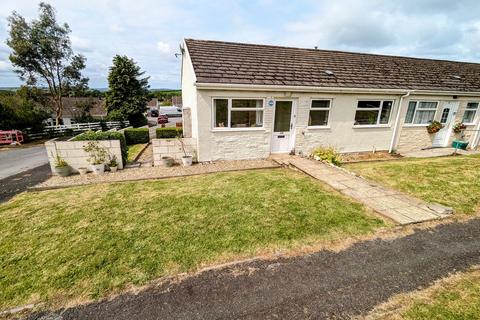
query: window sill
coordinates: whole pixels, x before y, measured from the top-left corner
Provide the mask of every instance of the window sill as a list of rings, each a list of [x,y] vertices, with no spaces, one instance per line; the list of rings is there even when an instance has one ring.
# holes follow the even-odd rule
[[[326,130],[331,129],[331,127],[327,125],[328,126],[309,126],[308,125],[307,130]]]
[[[421,127],[426,127],[430,124],[404,124],[403,126],[408,128],[409,127],[413,128],[418,127],[416,128]]]
[[[258,131],[265,131],[267,130],[263,127],[246,127],[244,128],[215,128],[211,129],[211,132],[241,132]]]
[[[356,129],[362,129],[366,128],[364,129],[371,128],[389,128],[392,126],[388,125],[353,125],[353,128]]]

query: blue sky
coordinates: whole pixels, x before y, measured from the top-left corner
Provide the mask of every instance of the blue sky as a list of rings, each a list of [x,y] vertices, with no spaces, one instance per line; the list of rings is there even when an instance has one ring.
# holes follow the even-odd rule
[[[56,7],[58,20],[69,24],[72,30],[71,39],[75,52],[81,53],[87,57],[87,67],[84,72],[90,79],[90,87],[106,87],[108,70],[114,54],[124,54],[133,58],[150,77],[151,88],[180,88],[180,59],[174,57],[183,38],[209,39],[306,47],[317,46],[322,49],[333,49],[457,60],[480,62],[480,1],[420,0],[386,1],[374,0],[300,1],[248,0],[216,1],[188,0],[164,1],[142,0],[96,0],[66,1],[46,1]],[[14,10],[29,19],[37,17],[38,1],[4,0],[0,4],[0,86],[16,86],[21,84],[8,59],[10,49],[5,43],[8,36],[7,16]]]

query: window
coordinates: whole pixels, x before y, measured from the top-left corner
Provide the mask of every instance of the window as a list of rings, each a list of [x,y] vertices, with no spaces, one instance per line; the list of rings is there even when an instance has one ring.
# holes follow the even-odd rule
[[[462,122],[466,124],[470,124],[474,123],[476,115],[478,109],[479,103],[475,102],[471,102],[467,104],[464,114]]]
[[[441,122],[442,124],[446,124],[447,123],[450,110],[450,108],[444,108],[442,112],[440,123]]]
[[[312,100],[309,115],[308,126],[327,126],[328,124],[330,104],[332,102],[329,100]]]
[[[214,99],[213,104],[214,128],[238,128],[263,127],[263,100],[259,99]]]
[[[414,101],[410,101],[409,103],[405,120],[405,123],[410,124],[427,124],[431,123],[434,119],[437,107],[438,102]]]
[[[392,111],[393,101],[383,101],[358,101],[356,114],[355,117],[355,125],[381,125],[389,123],[391,111]]]

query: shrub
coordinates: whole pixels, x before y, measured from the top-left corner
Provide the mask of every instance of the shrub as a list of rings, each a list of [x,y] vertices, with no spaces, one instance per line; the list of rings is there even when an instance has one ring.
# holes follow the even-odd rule
[[[341,155],[332,147],[324,148],[326,147],[320,147],[313,150],[312,155],[313,156],[315,160],[319,160],[328,162],[338,166],[341,165],[342,161]]]
[[[148,143],[149,141],[149,129],[147,128],[134,128],[132,129],[125,129],[124,132],[125,137],[127,145],[139,144],[142,143]]]
[[[128,148],[126,142],[125,137],[122,133],[113,131],[101,132],[88,131],[73,138],[72,141],[87,141],[110,140],[120,140],[120,143],[123,163],[127,163],[127,152]]]
[[[157,128],[156,131],[156,137],[160,139],[173,138],[175,138],[183,135],[183,130],[182,128],[170,127],[166,127],[164,128]]]
[[[100,145],[98,141],[89,141],[83,148],[85,152],[89,153],[89,160],[90,164],[94,165],[98,165],[103,164],[105,163],[108,155],[108,153],[107,149],[101,146]]]
[[[132,126],[135,128],[144,126],[148,124],[148,120],[144,115],[140,113],[136,113],[136,114],[129,115],[128,118],[129,121],[131,126]]]

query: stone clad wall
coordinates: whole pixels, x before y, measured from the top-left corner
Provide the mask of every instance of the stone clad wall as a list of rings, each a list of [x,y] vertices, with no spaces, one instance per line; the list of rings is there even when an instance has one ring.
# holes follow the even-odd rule
[[[45,145],[47,152],[50,165],[53,173],[56,156],[58,155],[66,161],[71,166],[73,172],[78,172],[78,167],[87,167],[90,171],[90,164],[88,161],[89,155],[82,148],[90,141],[58,141],[54,140],[46,141]],[[107,149],[108,153],[115,156],[117,160],[119,169],[123,168],[122,158],[120,144],[120,140],[106,140],[102,141],[98,141],[101,146]]]
[[[176,138],[172,139],[152,139],[154,166],[161,166],[161,157],[167,156],[172,157],[175,161],[180,162],[182,157],[184,154],[180,141]],[[191,155],[196,161],[196,139],[192,138],[182,138],[185,148],[187,155]]]

